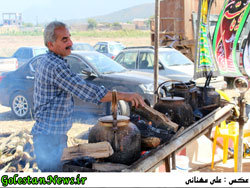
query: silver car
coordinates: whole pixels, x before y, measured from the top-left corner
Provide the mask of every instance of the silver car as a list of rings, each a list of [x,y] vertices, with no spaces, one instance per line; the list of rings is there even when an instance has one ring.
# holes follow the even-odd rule
[[[166,76],[171,79],[180,81],[185,82],[192,80],[194,72],[194,63],[190,60],[180,52],[172,48],[161,47],[159,50],[159,75]],[[144,72],[149,72],[154,73],[154,47],[128,47],[123,50],[118,54],[114,60],[125,67],[129,69],[137,69]]]
[[[188,82],[193,79],[194,73],[194,63],[188,58],[176,49],[169,47],[159,47],[159,75],[167,77],[170,79],[179,81],[184,82]],[[128,69],[141,71],[145,72],[149,72],[154,73],[154,46],[142,46],[140,47],[129,47],[125,48],[118,54],[114,60]],[[219,89],[223,89],[227,87],[227,83],[224,81],[224,77],[220,76],[221,77],[215,77],[211,79],[211,83],[210,85]],[[201,78],[194,81],[199,85],[204,85],[206,80],[205,78]]]
[[[94,45],[95,50],[113,59],[114,59],[119,52],[124,49],[125,46],[120,42],[114,41],[106,41],[102,42],[98,42],[98,43]]]
[[[72,50],[77,51],[95,51],[95,50],[89,43],[79,42],[74,42],[72,48]]]

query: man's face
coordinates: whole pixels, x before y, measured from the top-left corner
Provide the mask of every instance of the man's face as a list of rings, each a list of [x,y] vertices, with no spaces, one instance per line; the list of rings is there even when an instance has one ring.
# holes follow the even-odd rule
[[[70,38],[71,34],[70,36],[69,30],[63,27],[58,27],[60,28],[55,29],[55,33],[57,38],[55,42],[48,42],[48,48],[53,52],[63,57],[67,56],[71,54],[71,48],[73,44]]]

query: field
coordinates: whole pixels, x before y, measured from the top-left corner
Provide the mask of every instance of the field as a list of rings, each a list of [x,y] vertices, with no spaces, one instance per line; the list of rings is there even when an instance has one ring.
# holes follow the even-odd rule
[[[0,56],[6,56],[4,57],[11,56],[19,47],[24,46],[44,46],[43,40],[43,36],[4,36],[0,35]],[[71,38],[73,42],[86,42],[92,45],[94,45],[99,41],[118,41],[122,42],[125,46],[141,46],[150,45],[150,36],[143,36],[141,37],[140,35],[136,36],[124,37],[104,37],[106,38],[100,37],[89,37],[77,35],[72,34]]]

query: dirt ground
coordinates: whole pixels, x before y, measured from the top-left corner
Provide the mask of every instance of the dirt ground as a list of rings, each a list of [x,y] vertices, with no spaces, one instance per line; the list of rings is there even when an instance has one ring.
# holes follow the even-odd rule
[[[28,119],[18,119],[12,114],[11,109],[11,108],[0,105],[0,135],[6,134],[7,133],[11,133],[18,132],[22,130],[26,129],[30,131],[35,122],[32,118]],[[69,136],[73,138],[74,137],[89,130],[92,126],[96,124],[98,117],[91,117],[86,119],[85,117],[78,115],[74,117],[74,122],[72,128],[68,133]]]

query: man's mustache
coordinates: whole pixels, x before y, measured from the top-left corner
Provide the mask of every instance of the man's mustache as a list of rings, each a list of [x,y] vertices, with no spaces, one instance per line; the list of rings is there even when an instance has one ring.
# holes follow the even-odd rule
[[[64,49],[69,50],[67,49],[72,49],[72,46],[68,46]]]

